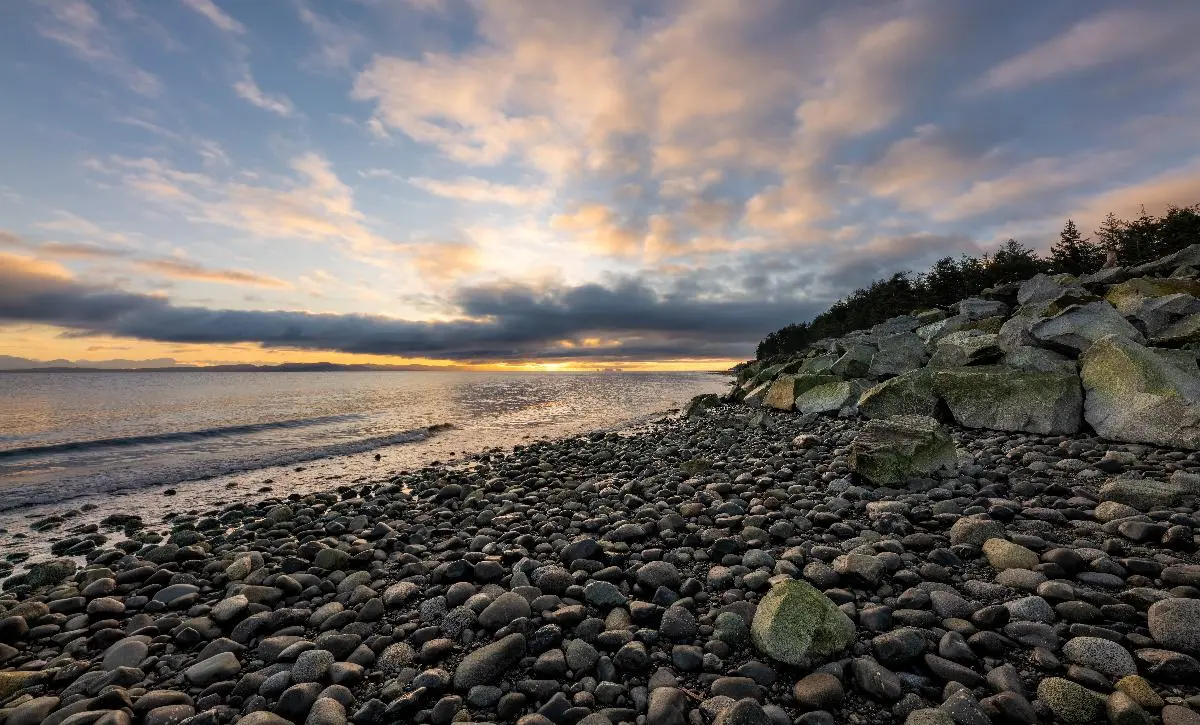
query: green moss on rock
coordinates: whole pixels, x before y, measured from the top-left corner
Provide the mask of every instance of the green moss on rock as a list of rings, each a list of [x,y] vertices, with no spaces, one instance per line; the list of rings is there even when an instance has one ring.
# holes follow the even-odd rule
[[[938,370],[933,375],[933,392],[943,400],[958,424],[971,428],[1027,432],[1043,434],[1073,434],[1080,430],[1082,419],[1083,396],[1078,375],[1071,371],[1053,372],[1037,372],[997,365]]]
[[[777,661],[796,666],[810,667],[844,650],[854,639],[855,625],[831,600],[810,584],[801,580],[786,580],[773,586],[758,605],[751,627],[751,640],[759,651]]]
[[[900,483],[914,477],[926,476],[942,470],[954,470],[957,466],[957,454],[954,444],[947,431],[932,418],[924,416],[903,415],[885,419],[868,421],[851,446],[849,461],[850,468],[877,485],[890,485]]]
[[[932,374],[930,370],[921,368],[887,380],[870,388],[862,394],[858,404],[860,412],[868,418],[886,418],[898,415],[915,415],[934,416],[937,410],[937,398],[933,391]]]

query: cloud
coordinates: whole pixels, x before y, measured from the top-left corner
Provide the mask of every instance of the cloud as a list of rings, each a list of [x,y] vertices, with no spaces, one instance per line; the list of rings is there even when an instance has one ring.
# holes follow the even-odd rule
[[[291,288],[291,284],[281,279],[244,270],[210,268],[191,261],[172,259],[140,260],[137,265],[148,271],[174,278],[226,284],[243,285],[273,288]]]
[[[297,4],[297,11],[302,22],[310,29],[317,40],[318,50],[314,59],[323,67],[335,70],[346,70],[351,68],[354,57],[366,46],[367,41],[365,37],[351,26],[336,22],[313,11],[304,1],[300,0]]]
[[[164,298],[79,282],[62,267],[0,252],[0,321],[56,325],[83,335],[101,334],[176,343],[256,343],[265,347],[431,357],[460,360],[536,359],[541,357],[595,359],[724,358],[742,356],[763,333],[815,309],[811,303],[750,298],[718,302],[660,294],[637,278],[620,279],[608,286],[597,284],[537,289],[519,284],[461,289],[453,298],[465,319],[434,322],[419,322],[370,315],[212,309],[174,305]],[[621,341],[618,345],[597,346],[581,344],[589,338]],[[563,340],[576,342],[576,347],[563,347]]]
[[[88,3],[82,0],[55,0],[44,4],[48,11],[47,17],[37,25],[38,32],[44,37],[60,43],[81,60],[120,79],[134,92],[147,96],[156,96],[162,93],[162,81],[155,75],[137,66],[128,59],[104,24],[98,12]]]
[[[108,259],[124,257],[129,254],[129,250],[106,247],[89,242],[79,243],[52,241],[37,243],[32,242],[14,233],[0,230],[0,247],[15,248],[34,253],[39,258],[50,257],[62,259]]]
[[[241,76],[232,86],[237,95],[257,107],[283,117],[292,116],[295,112],[295,108],[292,102],[286,95],[279,93],[268,93],[262,90],[252,76],[248,64],[241,69]]]
[[[548,199],[548,191],[543,188],[522,186],[493,182],[474,177],[466,177],[450,180],[440,180],[418,177],[408,179],[408,183],[437,196],[479,203],[491,203],[515,206],[535,206],[545,203]]]
[[[224,32],[236,35],[245,34],[246,30],[241,23],[219,8],[212,0],[183,0],[184,5],[206,18],[215,26]]]
[[[612,207],[597,203],[586,203],[571,212],[556,215],[550,219],[550,227],[556,231],[566,232],[581,240],[585,248],[596,253],[620,256],[639,256],[643,250],[643,237],[625,221],[619,219],[617,213]]]
[[[1076,24],[1061,34],[990,69],[974,88],[979,91],[1009,90],[1023,87],[1062,75],[1081,72],[1142,53],[1156,47],[1175,32],[1174,19],[1167,13],[1152,15],[1141,10],[1122,8],[1101,13]]]

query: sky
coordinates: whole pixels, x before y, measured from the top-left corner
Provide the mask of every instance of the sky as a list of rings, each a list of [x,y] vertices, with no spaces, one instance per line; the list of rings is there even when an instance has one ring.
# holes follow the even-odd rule
[[[894,271],[923,269],[941,256],[982,253],[1009,237],[1046,250],[1067,217],[1091,231],[1109,210],[1125,215],[1200,202],[1200,4],[1189,0],[1018,2],[943,0],[274,0],[5,0],[0,15],[0,355],[37,360],[144,360],[197,364],[302,361],[409,363],[523,369],[717,369],[750,356],[765,333],[817,314],[843,294]]]

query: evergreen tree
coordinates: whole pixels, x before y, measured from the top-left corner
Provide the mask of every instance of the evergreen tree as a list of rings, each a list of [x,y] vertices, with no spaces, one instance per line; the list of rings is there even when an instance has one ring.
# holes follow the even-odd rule
[[[1097,242],[1104,251],[1106,255],[1110,253],[1116,255],[1118,262],[1122,262],[1121,257],[1122,240],[1124,236],[1124,222],[1117,217],[1115,213],[1109,212],[1100,228],[1095,230]]]
[[[1069,218],[1060,235],[1060,239],[1051,248],[1050,268],[1055,272],[1079,275],[1096,271],[1104,263],[1105,253],[1098,245],[1083,237],[1073,221]]]

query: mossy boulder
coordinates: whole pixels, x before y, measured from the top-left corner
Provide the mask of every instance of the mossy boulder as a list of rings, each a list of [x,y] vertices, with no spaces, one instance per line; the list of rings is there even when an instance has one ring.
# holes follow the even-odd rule
[[[827,372],[843,379],[861,378],[867,375],[876,350],[873,346],[862,344],[849,344],[844,352],[830,367]]]
[[[937,342],[935,351],[929,362],[929,366],[937,368],[957,367],[995,362],[1004,354],[998,345],[997,335],[973,330],[962,330],[945,336]]]
[[[1143,338],[1140,332],[1111,305],[1102,300],[1082,305],[1071,305],[1058,314],[1039,321],[1031,327],[1030,333],[1040,345],[1073,354],[1087,350],[1094,342],[1107,335],[1119,335],[1141,343]]]
[[[938,409],[938,400],[933,391],[932,372],[925,367],[891,378],[865,391],[858,401],[859,412],[868,418],[886,418],[898,415],[920,415],[934,417]]]
[[[751,640],[760,652],[779,662],[800,667],[811,667],[844,650],[854,640],[855,626],[846,614],[831,600],[810,584],[801,580],[785,580],[774,585],[759,603],[750,628]]]
[[[836,363],[840,356],[835,354],[820,354],[806,358],[803,362],[799,370],[800,373],[809,374],[818,374],[825,373]]]
[[[21,690],[39,684],[46,679],[44,673],[37,671],[6,671],[0,673],[0,702],[4,701]]]
[[[886,336],[879,341],[878,350],[873,354],[867,374],[871,379],[881,379],[901,375],[918,368],[925,364],[929,357],[924,341],[913,332],[905,332]]]
[[[762,405],[780,410],[792,410],[798,396],[819,385],[837,382],[837,378],[831,375],[815,375],[805,374],[789,375],[785,374],[777,378],[773,383],[763,399]]]
[[[852,406],[856,403],[864,387],[858,380],[823,383],[804,392],[795,399],[795,407],[797,411],[808,414],[836,412],[845,407]]]
[[[933,375],[933,391],[945,404],[956,422],[963,427],[1048,434],[1073,434],[1079,431],[1082,422],[1083,396],[1079,377],[1074,371],[1052,372],[1035,372],[1003,366],[978,366],[935,371]]]
[[[1147,443],[1193,450],[1200,449],[1200,377],[1195,368],[1189,369],[1172,356],[1163,354],[1120,335],[1110,335],[1098,340],[1080,359],[1081,377],[1085,393],[1084,417],[1099,435],[1112,440]]]
[[[1136,315],[1148,299],[1165,297],[1180,294],[1188,295],[1194,298],[1200,298],[1200,281],[1186,278],[1164,278],[1138,277],[1113,286],[1104,297],[1117,311],[1126,316]]]
[[[948,433],[935,419],[925,416],[904,415],[883,419],[871,420],[865,425],[852,444],[849,459],[850,468],[869,481],[878,485],[890,485],[904,482],[910,478],[930,475],[943,470],[954,470],[957,466],[957,453],[953,442]]]

